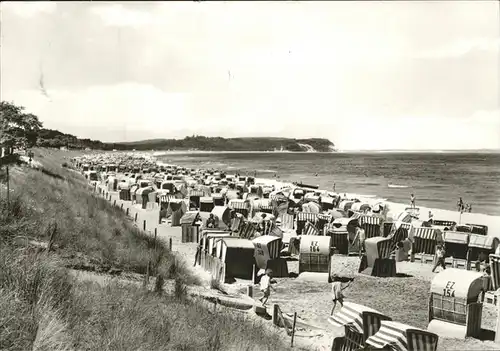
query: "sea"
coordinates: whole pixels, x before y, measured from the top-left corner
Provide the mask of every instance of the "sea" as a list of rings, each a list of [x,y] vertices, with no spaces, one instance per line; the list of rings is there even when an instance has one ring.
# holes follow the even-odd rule
[[[449,153],[443,152],[421,153],[390,152],[370,153],[326,153],[248,152],[204,153],[178,153],[159,156],[159,161],[194,168],[217,169],[235,173],[273,179],[277,177],[280,181],[299,182],[315,185],[324,190],[333,190],[334,184],[336,192],[355,193],[398,203],[409,204],[411,193],[416,196],[416,205],[449,210],[456,210],[459,197],[472,206],[472,212],[493,215],[500,215],[500,153]]]

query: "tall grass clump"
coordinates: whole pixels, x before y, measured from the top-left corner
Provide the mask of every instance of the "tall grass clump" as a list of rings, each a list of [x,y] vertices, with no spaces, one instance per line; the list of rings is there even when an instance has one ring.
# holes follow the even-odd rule
[[[74,317],[69,324],[77,349],[98,350],[226,350],[284,350],[288,349],[276,334],[272,334],[258,323],[253,323],[250,318],[236,312],[225,312],[222,308],[216,313],[207,305],[200,301],[192,301],[186,303],[175,296],[159,298],[156,294],[146,293],[139,287],[112,283],[104,288],[92,283],[79,283],[73,310]]]
[[[34,349],[39,350],[65,350],[68,346],[66,326],[64,321],[73,303],[73,281],[66,271],[58,267],[56,263],[48,260],[45,256],[6,244],[0,250],[0,349],[9,351]]]
[[[85,179],[76,173],[63,168],[59,164],[59,170],[36,170],[26,167],[17,171],[11,182],[14,190],[13,200],[8,211],[4,202],[0,207],[2,216],[0,220],[2,236],[10,238],[21,235],[36,240],[48,242],[53,228],[57,226],[57,232],[54,236],[54,244],[70,258],[76,253],[84,254],[84,258],[80,257],[88,265],[99,267],[105,270],[115,268],[145,275],[150,260],[162,265],[167,265],[172,255],[163,242],[155,240],[132,225],[121,210],[90,192]]]

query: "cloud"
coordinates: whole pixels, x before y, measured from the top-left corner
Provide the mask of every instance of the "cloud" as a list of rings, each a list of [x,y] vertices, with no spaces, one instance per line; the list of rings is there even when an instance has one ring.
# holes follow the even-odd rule
[[[61,2],[51,12],[22,21],[15,10],[3,12],[2,94],[38,113],[47,126],[84,136],[109,140],[130,140],[152,137],[183,137],[188,134],[235,136],[268,135],[298,137],[329,137],[342,148],[402,148],[422,145],[422,135],[427,135],[435,147],[451,147],[461,142],[476,146],[493,145],[493,116],[486,120],[479,111],[495,111],[498,107],[498,38],[499,24],[492,6],[485,2],[389,2],[385,3],[327,2],[175,2],[110,4]],[[41,71],[52,103],[37,90]],[[439,134],[447,128],[454,131],[444,137]]]
[[[56,11],[58,5],[54,2],[36,1],[38,2],[2,2],[1,7],[3,11],[9,11],[23,18],[30,18],[40,14],[50,14]]]

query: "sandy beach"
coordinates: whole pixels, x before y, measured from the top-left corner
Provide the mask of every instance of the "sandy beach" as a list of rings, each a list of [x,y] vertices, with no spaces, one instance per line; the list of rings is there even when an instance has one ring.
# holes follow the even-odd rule
[[[377,278],[358,274],[359,258],[334,255],[331,262],[332,271],[347,277],[355,277],[354,283],[346,292],[347,300],[363,304],[383,312],[399,322],[406,323],[419,328],[426,329],[428,321],[426,305],[431,281],[436,274],[431,272],[432,265],[419,262],[397,262],[398,277],[390,278]],[[299,275],[297,257],[289,257],[287,261],[290,278],[277,278],[276,292],[271,295],[268,307],[275,303],[279,305],[285,315],[291,316],[296,311],[304,326],[297,328],[296,340],[297,346],[317,350],[329,350],[334,337],[343,335],[343,331],[330,325],[327,320],[331,309],[331,299],[330,286],[326,273],[303,273]],[[171,227],[168,223],[158,224],[158,209],[143,210],[139,206],[118,199],[118,193],[110,192],[112,202],[126,210],[128,208],[130,217],[134,219],[137,212],[137,224],[140,228],[146,220],[146,231],[153,235],[155,228],[159,239],[167,241],[172,240],[173,250],[178,253],[195,274],[203,280],[205,293],[210,290],[210,275],[199,267],[193,267],[196,248],[195,243],[181,243],[181,227]],[[468,338],[464,340],[441,338],[439,342],[438,350],[496,350],[500,349],[488,336],[485,340]],[[460,222],[489,225],[489,235],[497,235],[500,221],[499,217],[473,213],[464,213]],[[497,315],[496,309],[492,305],[484,304],[482,322],[482,327],[491,334],[495,328]],[[252,285],[251,281],[238,279],[235,283],[223,285],[223,289],[232,296],[245,299],[247,286]],[[427,219],[427,214],[430,209],[436,219],[452,220],[459,222],[460,213],[452,211],[420,207],[421,219]],[[257,178],[255,183],[263,183],[278,189],[292,185],[275,179]],[[390,210],[389,215],[401,212],[408,206],[402,204],[388,203]],[[346,196],[372,204],[379,201],[372,198],[350,193]],[[254,299],[259,298],[258,286],[254,286]],[[252,311],[247,311],[251,316],[260,320]],[[270,306],[267,313],[271,313]]]

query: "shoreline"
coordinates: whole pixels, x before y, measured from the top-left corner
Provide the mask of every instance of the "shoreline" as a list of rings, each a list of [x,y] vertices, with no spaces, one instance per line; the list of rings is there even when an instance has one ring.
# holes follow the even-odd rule
[[[417,207],[420,213],[419,220],[427,220],[429,211],[432,212],[434,220],[445,220],[454,221],[458,224],[479,224],[488,226],[488,236],[493,236],[500,239],[500,216],[491,215],[482,213],[473,212],[471,213],[465,212],[460,215],[461,212],[425,206],[418,206],[418,198],[417,201]],[[355,198],[365,203],[372,205],[379,203],[383,203],[389,206],[388,217],[394,216],[404,212],[406,208],[411,206],[407,204],[389,201],[376,195],[349,193],[345,192],[347,196],[350,200]],[[295,187],[291,182],[282,180],[258,177],[254,179],[256,183],[261,183],[266,185],[273,186],[278,190],[288,186]],[[170,164],[157,159],[156,155],[152,156],[150,153],[149,157],[159,165],[166,165]],[[330,190],[318,188],[316,191],[324,192],[325,191],[331,192]],[[198,167],[194,163],[192,167]],[[342,192],[336,194],[344,194]]]
[[[413,154],[500,154],[500,150],[493,149],[489,150],[343,150],[338,149],[330,151],[255,151],[217,151],[195,150],[182,150],[148,151],[118,151],[121,152],[148,152],[152,153],[154,157],[167,155],[186,154],[240,154],[281,153],[304,154],[310,153],[321,154],[406,154],[404,153]]]

